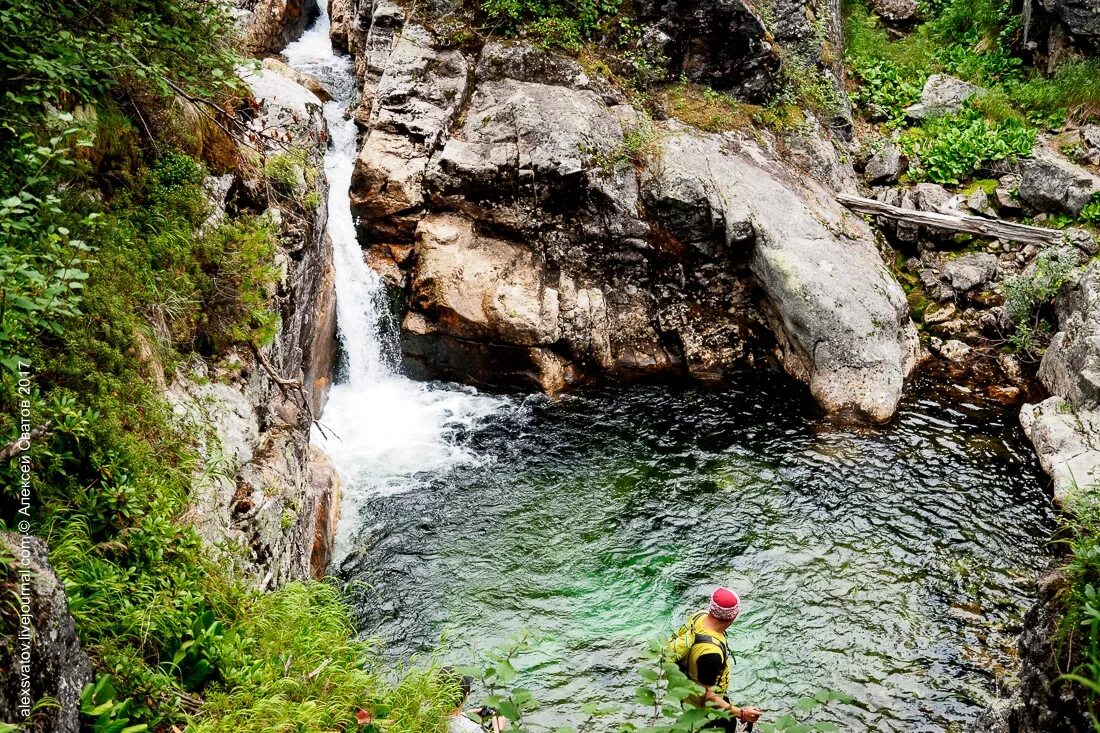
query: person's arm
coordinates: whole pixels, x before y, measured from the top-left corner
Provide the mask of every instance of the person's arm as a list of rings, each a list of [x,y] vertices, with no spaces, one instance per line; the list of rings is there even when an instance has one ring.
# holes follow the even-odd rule
[[[718,681],[723,671],[723,661],[720,654],[704,654],[698,659],[697,664],[699,682],[704,688],[704,704],[712,705],[722,710],[728,711],[733,717],[746,722],[754,722],[760,717],[760,711],[753,707],[740,707],[731,703],[723,697],[714,692],[713,687]]]

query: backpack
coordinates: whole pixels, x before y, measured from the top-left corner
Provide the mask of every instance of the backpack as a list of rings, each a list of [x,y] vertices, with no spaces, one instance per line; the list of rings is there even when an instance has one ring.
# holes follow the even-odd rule
[[[696,626],[698,621],[705,616],[707,612],[697,612],[689,617],[685,623],[676,630],[666,643],[662,651],[662,660],[676,663],[683,673],[687,674],[689,657],[691,650],[696,644],[705,643],[713,644],[720,649],[724,663],[731,658],[727,644],[708,634],[696,632]]]

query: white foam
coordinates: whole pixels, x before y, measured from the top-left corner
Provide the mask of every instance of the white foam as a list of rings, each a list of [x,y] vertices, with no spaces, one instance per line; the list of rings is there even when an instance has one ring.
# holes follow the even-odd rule
[[[338,330],[347,365],[346,380],[334,386],[320,421],[324,430],[314,429],[312,439],[329,453],[345,484],[336,555],[341,555],[363,520],[358,509],[366,498],[379,493],[405,490],[421,483],[416,477],[480,462],[484,459],[462,445],[460,438],[484,419],[509,407],[508,400],[480,394],[475,389],[411,381],[398,372],[398,337],[386,299],[385,287],[379,276],[366,265],[357,238],[348,194],[357,150],[357,128],[345,111],[355,96],[355,82],[349,58],[335,55],[331,46],[328,16],[325,11],[302,37],[283,51],[291,66],[322,79],[336,98],[323,107],[332,141],[324,159],[329,186],[328,229],[334,248]]]

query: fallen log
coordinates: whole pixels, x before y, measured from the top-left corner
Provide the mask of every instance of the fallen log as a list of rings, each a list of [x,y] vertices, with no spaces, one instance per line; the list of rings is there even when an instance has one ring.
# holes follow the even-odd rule
[[[880,216],[904,222],[943,230],[963,232],[985,237],[1002,239],[1043,246],[1061,244],[1064,235],[1062,231],[1031,226],[963,214],[951,215],[933,212],[902,208],[867,198],[838,193],[838,202],[855,212]]]

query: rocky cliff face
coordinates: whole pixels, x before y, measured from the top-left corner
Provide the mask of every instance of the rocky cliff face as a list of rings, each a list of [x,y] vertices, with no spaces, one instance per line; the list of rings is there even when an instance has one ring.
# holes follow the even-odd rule
[[[1093,487],[1100,479],[1100,264],[1093,262],[1077,281],[1067,284],[1057,298],[1059,328],[1042,360],[1038,375],[1052,396],[1040,403],[1025,406],[1021,413],[1021,422],[1035,446],[1044,469],[1054,480],[1055,501],[1061,505],[1071,500],[1074,490]]]
[[[234,569],[264,587],[323,574],[330,556],[339,502],[340,481],[324,453],[308,444],[312,419],[322,410],[335,355],[335,299],[331,243],[325,231],[327,185],[321,168],[327,137],[319,99],[275,64],[266,64],[263,73],[247,78],[259,108],[253,123],[256,130],[277,129],[288,132],[282,141],[269,141],[263,155],[269,165],[277,159],[292,190],[273,194],[263,178],[235,181],[225,188],[252,202],[279,224],[281,246],[276,260],[282,277],[269,297],[280,314],[280,327],[273,343],[255,352],[236,352],[213,364],[197,361],[176,374],[166,390],[178,416],[198,434],[206,465],[195,477],[193,507],[188,518]]]
[[[0,616],[4,632],[0,637],[0,669],[11,673],[0,676],[0,721],[26,720],[28,710],[42,699],[52,698],[57,705],[38,709],[24,730],[75,733],[80,730],[80,697],[83,687],[92,680],[93,671],[89,658],[82,649],[68,605],[64,584],[50,565],[45,544],[35,536],[0,533],[0,554],[4,559],[0,572],[0,592],[3,596],[5,607]],[[29,650],[25,679],[21,671],[21,660]]]
[[[365,103],[356,114],[365,131],[351,190],[369,260],[401,289],[408,307],[403,326],[406,365],[419,375],[555,391],[589,379],[688,376],[709,382],[773,356],[789,373],[807,384],[826,410],[881,421],[891,417],[918,351],[903,292],[884,267],[871,232],[862,221],[839,208],[826,188],[777,157],[774,145],[740,134],[713,135],[645,117],[606,80],[589,75],[574,61],[519,42],[489,42],[475,52],[448,46],[425,25],[406,19],[402,8],[382,0],[372,6],[340,0],[333,7],[333,35],[355,55]]]

